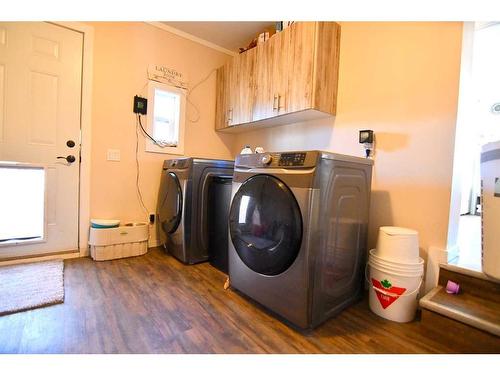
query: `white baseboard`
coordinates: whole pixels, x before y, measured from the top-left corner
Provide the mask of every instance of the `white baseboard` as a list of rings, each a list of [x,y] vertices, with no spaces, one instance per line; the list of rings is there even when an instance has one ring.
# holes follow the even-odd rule
[[[88,244],[86,247],[82,248],[80,248],[80,257],[86,257],[90,256],[90,247]]]
[[[155,239],[149,239],[148,244],[148,248],[158,247],[162,245],[161,244],[159,240]]]
[[[77,251],[70,253],[66,253],[56,254],[44,256],[37,256],[28,258],[24,258],[2,261],[0,262],[1,266],[36,262],[44,261],[56,259],[71,259],[80,257],[80,253]]]
[[[432,289],[438,285],[439,273],[439,264],[447,264],[458,256],[458,252],[459,250],[457,246],[454,246],[449,249],[444,249],[432,246],[428,249],[428,252],[425,281],[425,293],[427,293]]]

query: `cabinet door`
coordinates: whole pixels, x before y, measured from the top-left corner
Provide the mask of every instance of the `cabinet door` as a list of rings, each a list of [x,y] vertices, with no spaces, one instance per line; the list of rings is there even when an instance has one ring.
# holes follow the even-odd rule
[[[227,103],[226,122],[227,126],[231,126],[238,123],[238,115],[237,111],[239,100],[240,93],[239,92],[240,88],[239,87],[239,56],[236,56],[229,62],[227,75],[228,79],[227,90]]]
[[[313,98],[313,107],[316,109],[326,113],[335,114],[336,110],[338,78],[340,43],[340,26],[334,22],[318,22],[317,31],[317,43],[315,55],[316,64],[314,81]]]
[[[235,57],[233,62],[234,66],[232,70],[231,79],[230,111],[232,112],[230,119],[230,125],[233,125],[247,123],[252,121],[252,113],[255,89],[254,88],[254,80],[256,56],[256,47]]]
[[[281,32],[272,36],[269,40],[262,44],[259,44],[256,49],[255,88],[255,94],[253,110],[253,121],[256,121],[273,117],[286,112],[286,99],[288,71],[288,63],[289,33],[285,32]]]
[[[231,94],[230,91],[230,73],[231,65],[232,64],[228,63],[217,69],[216,86],[216,129],[222,129],[228,126],[229,112],[230,107],[229,98]]]
[[[274,115],[287,113],[288,109],[287,101],[288,95],[288,87],[289,67],[288,60],[290,44],[290,33],[286,30],[277,34],[270,39],[272,52],[272,91],[273,107],[275,108]]]
[[[273,50],[272,46],[274,37],[265,43],[259,44],[256,48],[255,78],[254,85],[255,94],[254,98],[252,116],[252,120],[256,121],[272,117],[274,115],[273,110],[272,65],[273,60],[272,55]]]
[[[288,31],[290,35],[290,46],[288,54],[288,86],[287,105],[286,112],[289,113],[311,108],[312,106],[313,81],[315,38],[316,22],[295,22],[290,26]]]

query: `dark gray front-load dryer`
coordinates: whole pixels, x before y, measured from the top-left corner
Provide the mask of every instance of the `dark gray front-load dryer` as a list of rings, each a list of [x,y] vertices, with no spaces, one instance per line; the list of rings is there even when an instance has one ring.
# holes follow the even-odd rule
[[[232,201],[229,216],[230,237],[229,241],[229,273],[232,287],[245,294],[300,328],[310,328],[318,325],[354,302],[361,296],[363,286],[372,162],[366,159],[318,151],[270,153],[258,155],[240,155],[236,157],[232,190]]]
[[[191,264],[207,261],[208,257],[209,229],[207,220],[209,213],[209,187],[214,178],[232,178],[234,162],[233,161],[191,158],[178,158],[180,159],[165,160],[163,166],[158,199],[157,214],[158,219],[157,236],[161,243],[169,253],[184,263]]]

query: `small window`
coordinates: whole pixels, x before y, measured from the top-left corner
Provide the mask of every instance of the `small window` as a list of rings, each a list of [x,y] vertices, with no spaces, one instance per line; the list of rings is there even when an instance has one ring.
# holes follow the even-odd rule
[[[45,226],[45,171],[43,167],[36,167],[9,165],[0,165],[0,203],[0,246],[6,243],[10,244],[14,242],[32,240],[40,240],[44,238]]]
[[[148,97],[149,105],[147,119],[147,131],[159,144],[155,144],[151,139],[146,139],[146,151],[174,154],[178,154],[182,155],[184,152],[184,137],[185,97],[185,90],[172,86],[152,81],[149,82]]]

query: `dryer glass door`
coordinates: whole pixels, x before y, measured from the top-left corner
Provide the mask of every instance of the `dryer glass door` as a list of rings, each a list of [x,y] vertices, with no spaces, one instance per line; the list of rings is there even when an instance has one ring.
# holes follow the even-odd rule
[[[167,172],[163,174],[164,181],[163,182],[161,201],[159,205],[159,213],[158,211],[160,225],[164,231],[168,234],[175,232],[180,223],[182,212],[182,190],[178,178],[174,172]]]
[[[232,242],[241,260],[253,271],[266,275],[276,275],[282,273],[290,267],[298,255],[302,239],[302,220],[299,206],[292,192],[281,180],[269,175],[256,175],[245,181],[234,196],[230,211],[230,233]]]

